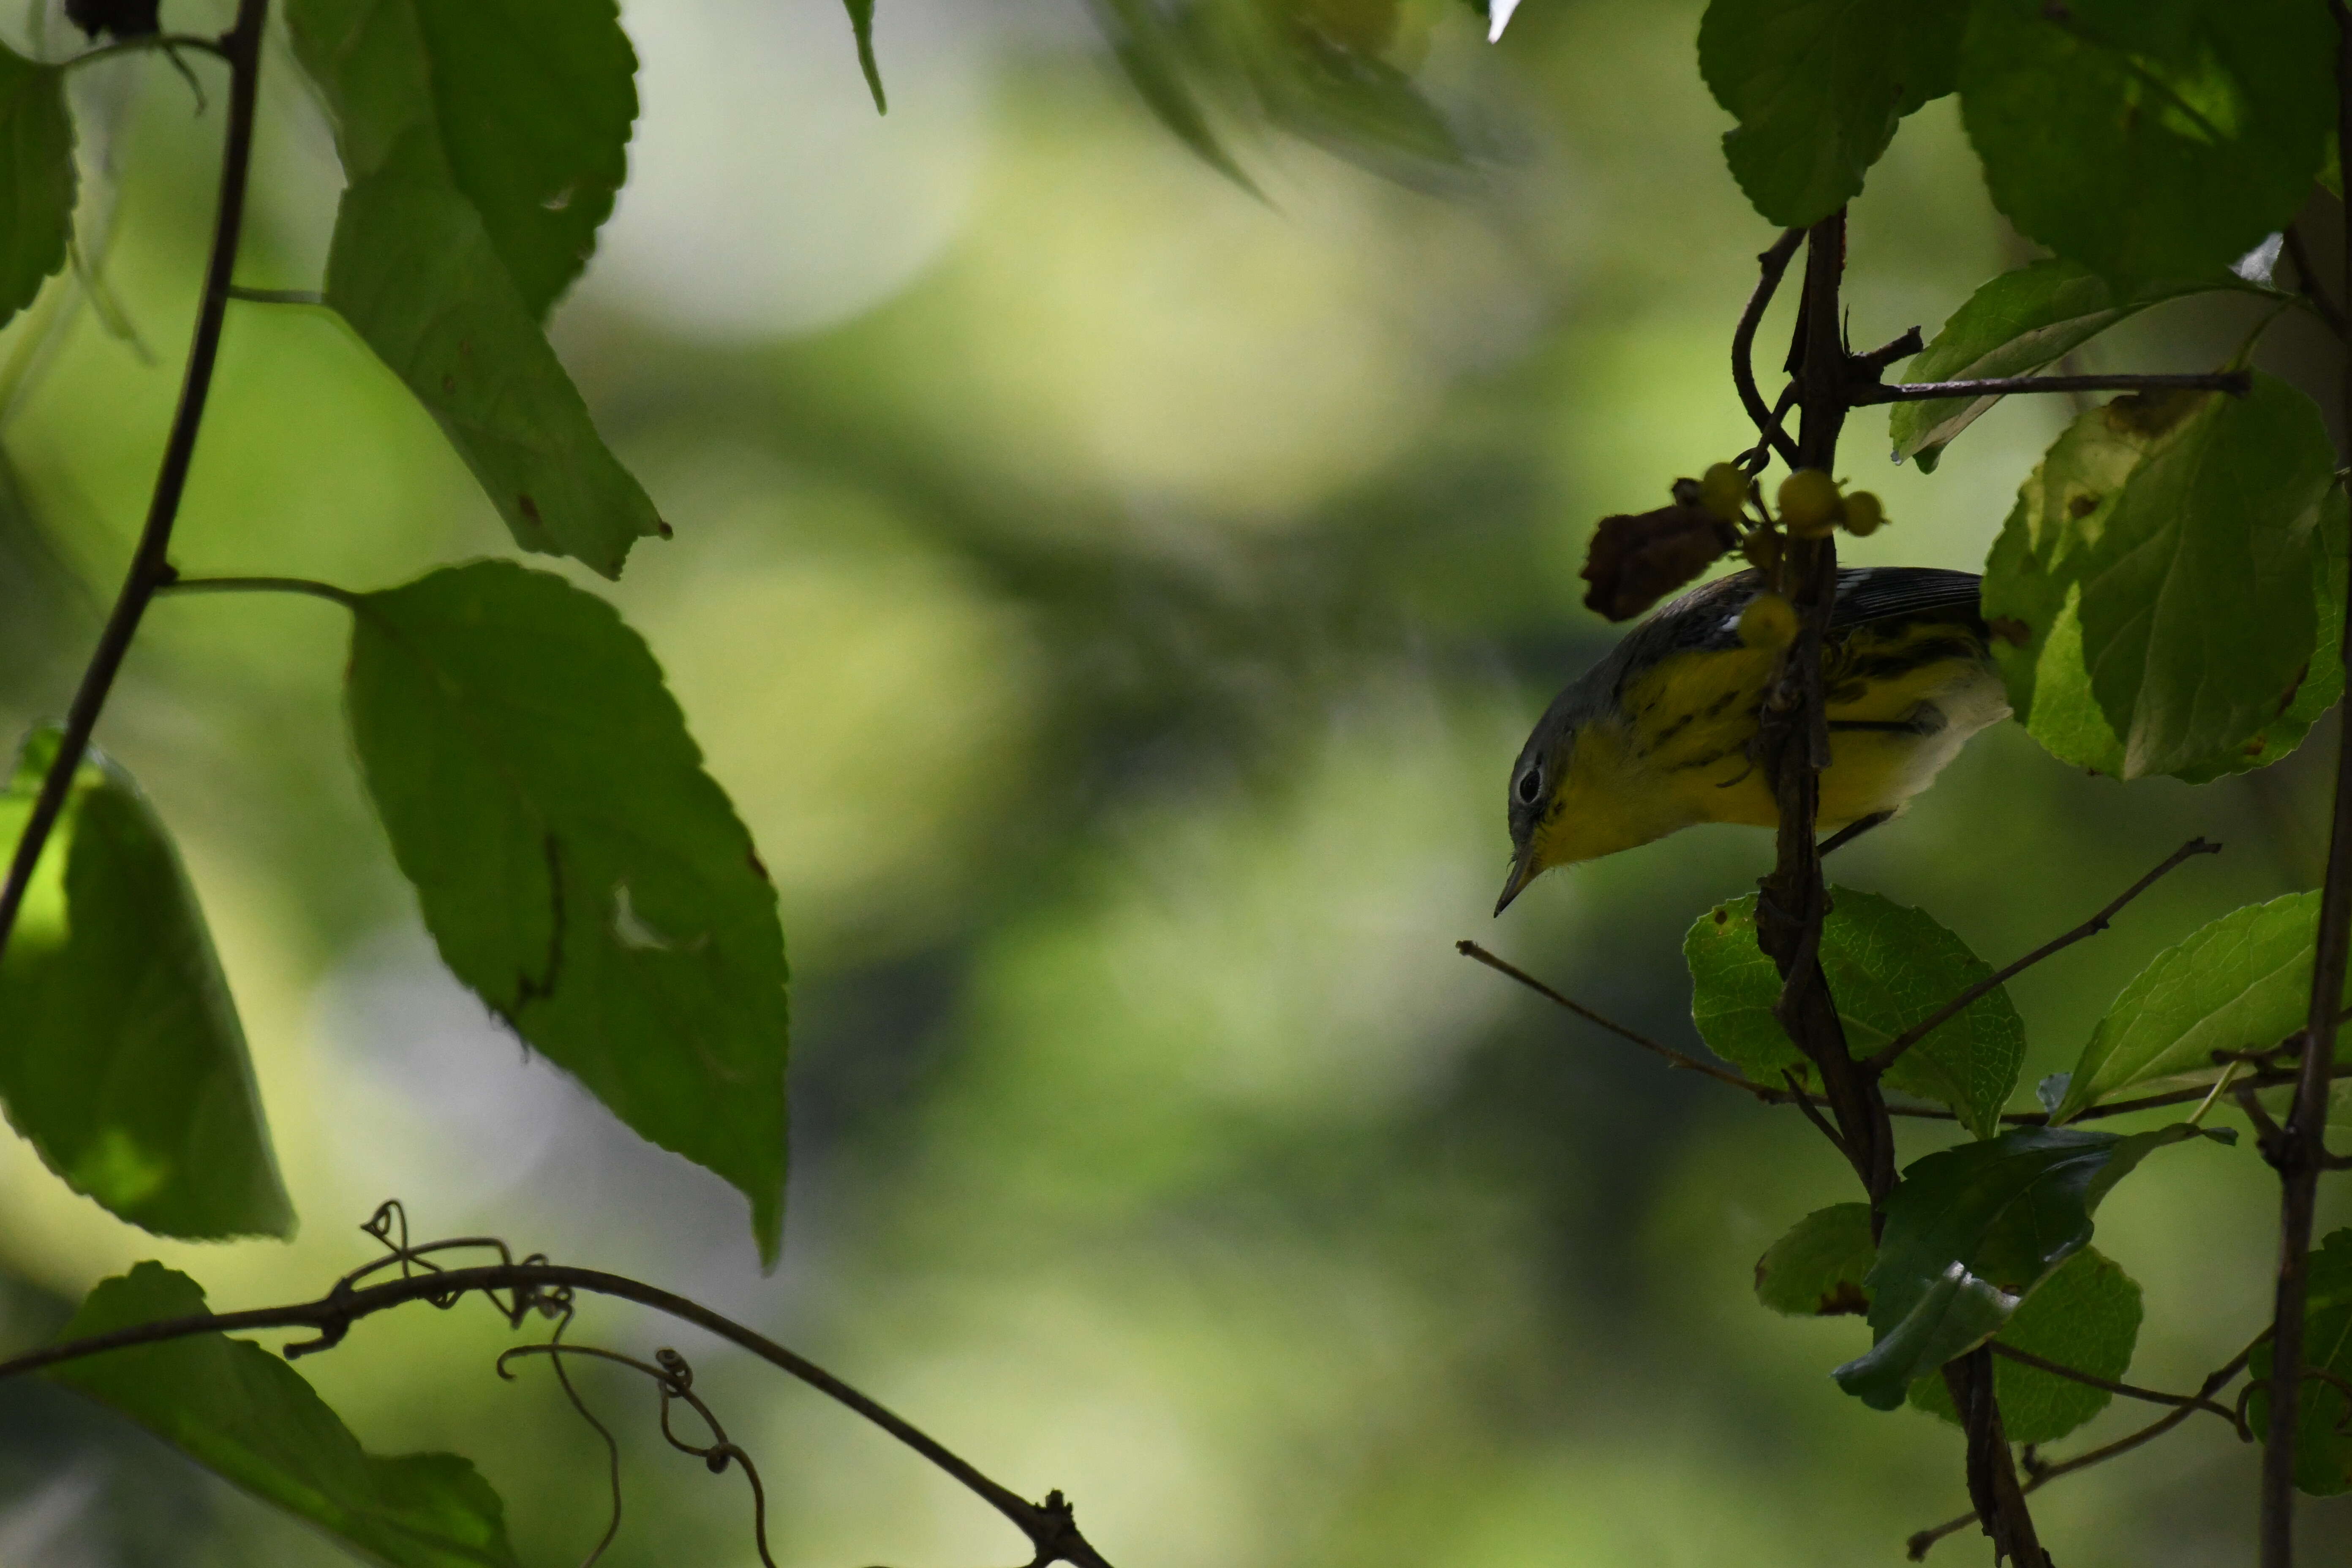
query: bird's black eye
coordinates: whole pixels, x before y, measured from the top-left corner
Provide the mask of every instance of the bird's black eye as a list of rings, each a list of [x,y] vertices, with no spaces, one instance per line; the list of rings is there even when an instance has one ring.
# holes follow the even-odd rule
[[[1534,805],[1538,800],[1541,790],[1541,768],[1539,764],[1531,767],[1519,778],[1516,792],[1517,800],[1524,805]]]

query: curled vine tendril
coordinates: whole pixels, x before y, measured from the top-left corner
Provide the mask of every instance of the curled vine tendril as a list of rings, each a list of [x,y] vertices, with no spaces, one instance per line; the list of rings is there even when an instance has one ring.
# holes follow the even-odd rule
[[[461,1251],[490,1251],[504,1266],[545,1264],[551,1261],[544,1253],[531,1253],[517,1260],[507,1242],[496,1237],[458,1237],[411,1244],[405,1206],[396,1198],[384,1201],[359,1228],[384,1246],[387,1254],[344,1274],[330,1288],[329,1300],[345,1299],[373,1276],[396,1267],[403,1280],[445,1270],[433,1255]],[[447,1310],[467,1294],[480,1294],[489,1300],[512,1328],[520,1329],[532,1313],[568,1321],[574,1302],[571,1288],[520,1285],[502,1290],[496,1287],[463,1286],[423,1298],[436,1309]],[[349,1323],[341,1320],[326,1325],[314,1340],[288,1344],[282,1352],[289,1360],[333,1347],[342,1340]]]
[[[740,1467],[752,1491],[754,1542],[765,1568],[776,1568],[767,1542],[765,1489],[751,1456],[730,1439],[709,1405],[693,1389],[693,1368],[676,1350],[666,1347],[657,1351],[652,1363],[601,1347],[563,1343],[560,1336],[569,1316],[548,1342],[511,1347],[499,1355],[495,1368],[502,1378],[514,1378],[509,1363],[522,1357],[545,1356],[550,1360],[574,1405],[605,1440],[612,1464],[613,1504],[611,1521],[604,1535],[582,1565],[585,1568],[596,1562],[618,1531],[622,1509],[617,1447],[609,1430],[590,1413],[564,1374],[563,1357],[586,1356],[627,1367],[653,1380],[660,1395],[658,1415],[661,1434],[673,1448],[702,1460],[712,1475],[724,1474],[731,1463]],[[677,1434],[672,1425],[672,1406],[677,1404],[688,1405],[709,1429],[709,1441],[698,1445]]]
[[[2328,1369],[2306,1365],[2300,1370],[2302,1381],[2319,1381],[2332,1385],[2347,1396],[2347,1409],[2332,1427],[2336,1436],[2352,1437],[2352,1381]],[[2240,1392],[2234,1408],[2242,1441],[2254,1441],[2254,1436],[2248,1420],[2248,1411],[2252,1396],[2270,1386],[2271,1379],[2252,1379]]]

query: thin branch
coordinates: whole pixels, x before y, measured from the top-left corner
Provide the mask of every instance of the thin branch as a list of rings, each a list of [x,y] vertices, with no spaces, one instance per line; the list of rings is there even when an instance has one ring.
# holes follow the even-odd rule
[[[960,1482],[1026,1534],[1038,1552],[1033,1568],[1064,1561],[1084,1568],[1109,1568],[1076,1526],[1070,1505],[1055,1492],[1042,1505],[1030,1502],[987,1476],[914,1425],[802,1356],[695,1301],[638,1280],[596,1270],[528,1259],[518,1262],[427,1271],[355,1289],[344,1281],[318,1300],[237,1311],[160,1320],[47,1347],[0,1363],[0,1381],[111,1351],[207,1334],[299,1328],[316,1331],[317,1339],[284,1347],[289,1357],[331,1348],[362,1318],[412,1302],[452,1300],[469,1292],[513,1291],[523,1308],[551,1292],[581,1291],[631,1301],[689,1322],[756,1355],[865,1418]]]
[[[2281,1239],[2274,1303],[2273,1392],[2263,1456],[2259,1537],[2261,1568],[2292,1568],[2296,1455],[2305,1354],[2308,1263],[2315,1226],[2336,1055],[2337,1026],[2352,938],[2352,724],[2344,724],[2339,741],[2328,855],[2317,924],[2312,983],[2295,1090],[2281,1133],[2263,1149],[2281,1178]],[[2336,24],[2337,150],[2341,166],[2352,172],[2352,12],[2342,0],[2330,0]],[[2352,416],[2352,352],[2341,356],[2341,410]],[[2343,247],[2343,299],[2352,303],[2352,226],[2347,227]],[[2342,648],[2352,654],[2352,617],[2347,617]]]
[[[2296,269],[2301,296],[2340,340],[2351,334],[2343,310],[2328,294],[2312,260],[2298,224],[2291,223],[2284,231],[2284,246]]]
[[[2076,942],[2107,929],[2114,916],[2166,875],[2195,856],[2219,853],[2221,847],[2200,837],[2189,841],[2087,921],[1960,993],[1921,1023],[1906,1031],[1867,1060],[1867,1070],[1880,1076],[1908,1049],[1974,1003],[2016,975]]]
[[[1995,1371],[1989,1343],[1945,1363],[1940,1371],[1964,1429],[1967,1445],[1966,1477],[1969,1493],[1992,1547],[1996,1568],[2007,1558],[2021,1568],[2049,1568],[2049,1559],[2042,1548],[2021,1486],[1995,1390]]]
[[[2241,1084],[2233,1096],[2254,1130],[2257,1146],[2267,1161],[2277,1161],[2285,1136],[2284,1131],[2255,1096],[2255,1084]],[[2295,1081],[2301,1079],[2298,1068]]]
[[[1760,1098],[1779,1099],[1780,1092],[1671,1047],[1614,1021],[1570,998],[1468,939],[1457,941],[1456,951],[1512,979],[1570,1012],[1666,1060],[1674,1068],[1696,1072]]]
[[[1759,258],[1760,278],[1736,327],[1731,353],[1734,382],[1743,404],[1762,436],[1792,468],[1797,466],[1795,445],[1779,432],[1780,418],[1765,404],[1757,385],[1752,361],[1753,341],[1789,263],[1807,233],[1801,228],[1787,229]]]
[[[121,589],[69,706],[63,734],[17,844],[0,893],[0,951],[4,952],[35,868],[66,802],[68,792],[142,618],[157,587],[171,576],[168,552],[216,363],[241,228],[251,162],[267,0],[239,0],[234,26],[215,47],[230,65],[229,109],[213,238],[182,391],[165,445],[145,521]]]
[[[2238,1420],[2231,1410],[2200,1394],[2175,1394],[2106,1379],[2043,1358],[1997,1341],[1987,1342],[1990,1350],[1997,1355],[2037,1370],[2115,1394],[2151,1403],[2216,1415],[2236,1426]]]
[[[316,580],[278,576],[182,577],[175,574],[155,585],[157,594],[241,593],[247,592],[289,594],[318,597],[356,611],[362,596],[351,591]]]
[[[2041,375],[1885,384],[1866,384],[1854,387],[1850,395],[1856,405],[1960,397],[1993,396],[2021,394],[2181,390],[2220,392],[2243,397],[2251,389],[2251,376],[2245,372],[2215,373]]]
[[[1456,949],[1604,1029],[1664,1058],[1678,1069],[1697,1071],[1769,1105],[1795,1104],[1817,1109],[1828,1106],[1826,1097],[1799,1089],[1786,1089],[1759,1082],[1667,1047],[1570,998],[1467,939],[1456,942]],[[2108,1118],[2203,1100],[2210,1091],[2206,1085],[2091,1106],[2069,1119],[2071,1123]],[[1889,1116],[1923,1120],[1956,1121],[1957,1113],[1947,1107],[1887,1104]],[[2295,1073],[2290,1069],[2263,1069],[2236,1085],[2242,1092],[2294,1082]],[[2047,1112],[2004,1112],[1999,1120],[2009,1125],[2039,1126],[2049,1123]],[[2341,1064],[2335,1070],[2336,1079],[2352,1079],[2352,1064]]]
[[[2023,1485],[2021,1492],[2029,1494],[2065,1476],[2105,1462],[2154,1440],[2186,1422],[2197,1411],[2195,1406],[2183,1406],[2145,1427],[2068,1460],[2039,1468]],[[1907,1557],[1914,1562],[1922,1561],[1936,1542],[1976,1521],[1978,1515],[1972,1510],[1946,1522],[1914,1533],[1906,1542]],[[2199,1397],[2208,1399],[2245,1368],[2254,1350],[2268,1337],[2267,1331],[2248,1345],[2222,1367],[2209,1375],[2200,1388]]]
[[[1797,405],[1799,387],[1793,380],[1786,386],[1770,410],[1769,420],[1764,424],[1755,443],[1733,460],[1751,478],[1768,466],[1776,446],[1786,444],[1783,432],[1786,417]]]
[[[1795,1070],[1783,1068],[1783,1074],[1794,1102],[1834,1150],[1850,1159],[1851,1155],[1845,1141],[1817,1107],[1815,1098],[1805,1091]]]

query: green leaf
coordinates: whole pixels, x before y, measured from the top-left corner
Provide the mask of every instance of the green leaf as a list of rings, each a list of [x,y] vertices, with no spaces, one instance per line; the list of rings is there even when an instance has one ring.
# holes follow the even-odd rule
[[[556,578],[501,562],[451,567],[357,601],[346,706],[366,784],[446,963],[529,1043],[577,1077],[638,1134],[714,1171],[747,1194],[763,1261],[776,1258],[785,1166],[786,967],[774,890],[726,795],[709,776],[652,654],[606,603]]]
[[[62,71],[56,67],[37,65],[0,46],[0,134],[8,153],[0,166],[0,322],[4,322],[32,301],[47,277],[58,271],[66,261],[77,195],[73,126],[64,100]]]
[[[446,1453],[372,1456],[300,1375],[278,1357],[252,1343],[215,1333],[108,1352],[52,1368],[45,1375],[114,1408],[234,1484],[315,1524],[370,1560],[404,1568],[513,1568],[517,1561],[508,1540],[501,1500],[467,1460]],[[153,1321],[207,1313],[204,1290],[188,1277],[151,1260],[96,1286],[59,1338],[69,1341]]]
[[[1316,47],[1297,50],[1283,70],[1260,77],[1259,87],[1269,115],[1276,123],[1370,171],[1415,188],[1442,194],[1462,188],[1467,176],[1465,151],[1444,118],[1422,96],[1403,72],[1375,58]]]
[[[2352,1380],[2352,1228],[2331,1233],[2311,1255],[2306,1279],[2305,1365]],[[2303,1381],[2297,1404],[2295,1486],[2308,1494],[2325,1496],[2352,1491],[2352,1436],[2340,1429],[2352,1415],[2352,1403],[2340,1386],[2317,1377]],[[2249,1421],[2257,1435],[2266,1433],[2270,1406],[2264,1384],[2273,1370],[2272,1348],[2267,1339],[2255,1351],[2248,1370],[2256,1385],[2249,1405]]]
[[[1864,174],[1889,145],[1899,119],[1953,89],[1958,44],[1968,14],[1967,0],[1710,0],[1698,34],[1700,71],[1719,104],[1740,122],[1723,141],[1733,175],[1758,211],[1782,226],[1805,226],[1826,217],[1862,191]]]
[[[195,898],[163,826],[126,774],[92,752],[78,771],[68,801],[39,860],[0,968],[0,1092],[9,1121],[69,1186],[151,1233],[194,1239],[292,1233],[296,1219],[278,1172],[245,1039]],[[0,840],[14,853],[60,737],[54,728],[35,732],[0,803]]]
[[[1869,1299],[1863,1283],[1875,1259],[1876,1248],[1871,1234],[1869,1205],[1847,1202],[1810,1213],[1769,1248],[1755,1265],[1755,1291],[1761,1304],[1786,1316],[1830,1316],[1867,1311]]]
[[[1982,601],[2013,710],[2047,749],[2069,763],[2126,778],[2166,773],[2208,776],[2283,718],[2313,661],[2317,620],[2313,581],[2326,571],[2319,519],[2333,473],[2334,453],[2317,408],[2295,389],[2257,372],[2248,397],[2203,393],[2123,397],[2083,415],[2051,448],[2026,484],[1989,558]]]
[[[602,443],[583,400],[540,331],[539,319],[584,263],[625,171],[625,145],[635,108],[633,54],[608,3],[521,0],[486,5],[450,0],[295,0],[289,18],[299,57],[324,89],[350,182],[339,212],[327,268],[326,299],[435,416],[524,550],[570,555],[615,578],[635,538],[667,532],[645,492]]]
[[[2025,1298],[1995,1338],[1999,1342],[2053,1363],[2111,1381],[2120,1381],[2128,1371],[2143,1314],[2141,1288],[2097,1249],[2086,1247],[2065,1261]],[[2110,1393],[2004,1358],[1995,1358],[1994,1388],[2007,1436],[2012,1443],[2046,1443],[2065,1436],[2095,1416],[2111,1402]],[[1959,1420],[1942,1376],[1931,1373],[1911,1384],[1908,1404],[1957,1425]]]
[[[289,0],[288,19],[298,58],[326,96],[346,173],[353,187],[395,163],[442,184],[473,214],[529,316],[537,321],[583,268],[626,174],[626,147],[636,111],[634,54],[611,0]]]
[[[887,114],[887,99],[873,44],[873,32],[876,0],[845,0],[845,8],[852,26],[859,64],[878,113]]]
[[[2064,1121],[2104,1101],[2212,1082],[2221,1070],[2211,1059],[2214,1049],[2270,1048],[2304,1026],[2308,1010],[2320,894],[2315,890],[2243,907],[2209,923],[2158,955],[2120,992],[2085,1045],[2053,1121]]]
[[[2043,260],[1996,278],[1980,287],[1904,371],[1906,382],[1932,382],[2021,376],[2036,373],[2116,324],[2157,303],[2208,290],[2268,293],[2224,270],[2205,278],[2153,283],[2120,296],[2104,278],[2071,261]],[[1932,471],[1947,444],[2000,399],[1989,395],[1894,404],[1889,418],[1895,460],[1916,457],[1923,471]]]
[[[1996,205],[2033,239],[2129,287],[2149,279],[2196,276],[2224,267],[2293,218],[2307,196],[2334,112],[2334,27],[2324,8],[2295,0],[2072,0],[2059,7],[2035,0],[1982,0],[1974,6],[1962,51],[1959,82],[1964,118]]]
[[[1823,926],[1820,956],[1853,1056],[1867,1058],[1992,972],[1955,936],[1922,911],[1869,893],[1834,887],[1832,910]],[[1759,1082],[1779,1085],[1786,1069],[1810,1084],[1813,1070],[1772,1015],[1782,983],[1774,965],[1756,945],[1753,894],[1718,907],[1696,921],[1685,939],[1685,954],[1694,981],[1694,1020],[1709,1047]],[[1996,988],[1898,1058],[1885,1078],[1887,1086],[1947,1104],[1980,1139],[1994,1136],[2000,1110],[2015,1085],[2025,1051],[2024,1027],[2004,988]]]
[[[2342,489],[2332,487],[2322,500],[2314,533],[2314,548],[2317,560],[2313,584],[2316,634],[2309,660],[2285,707],[2246,743],[2219,757],[2177,770],[2173,776],[2191,784],[2204,784],[2279,762],[2297,750],[2319,718],[2336,704],[2346,688],[2342,645],[2347,593],[2348,525],[2347,496]]]
[[[572,556],[607,577],[618,577],[634,540],[666,530],[645,492],[604,445],[579,395],[511,287],[477,216],[431,170],[394,162],[376,170],[344,194],[329,259],[327,299],[436,417],[523,549]]]
[[[1875,1409],[1892,1409],[1903,1402],[1911,1384],[1999,1332],[2025,1296],[2092,1238],[2092,1214],[2108,1191],[2154,1149],[2200,1135],[2196,1128],[2179,1124],[2130,1137],[2070,1129],[2024,1127],[1924,1157],[1908,1167],[1887,1201],[1878,1258],[1867,1279],[1874,1349],[1832,1373],[1843,1388]]]
[[[1193,87],[1178,31],[1151,0],[1089,0],[1089,8],[1124,75],[1156,119],[1200,159],[1244,191],[1263,200],[1263,194],[1219,139]]]

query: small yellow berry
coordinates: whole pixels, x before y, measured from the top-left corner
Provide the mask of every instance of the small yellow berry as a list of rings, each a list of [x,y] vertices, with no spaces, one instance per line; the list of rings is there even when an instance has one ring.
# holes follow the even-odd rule
[[[1739,521],[1750,482],[1748,475],[1735,464],[1721,462],[1709,466],[1701,480],[1701,501],[1707,510],[1728,523]]]
[[[1886,521],[1879,498],[1868,491],[1857,491],[1844,497],[1843,526],[1851,533],[1858,537],[1865,537],[1874,532]]]
[[[1795,638],[1800,626],[1794,607],[1783,595],[1766,592],[1755,597],[1742,612],[1737,625],[1741,643],[1757,649],[1775,649],[1788,646]]]
[[[1800,469],[1785,478],[1777,492],[1780,521],[1792,535],[1801,538],[1822,538],[1836,525],[1842,507],[1836,482],[1826,473],[1817,469]]]
[[[1784,543],[1783,536],[1774,531],[1757,530],[1750,532],[1742,542],[1741,552],[1751,566],[1769,575],[1778,572],[1783,552]]]

